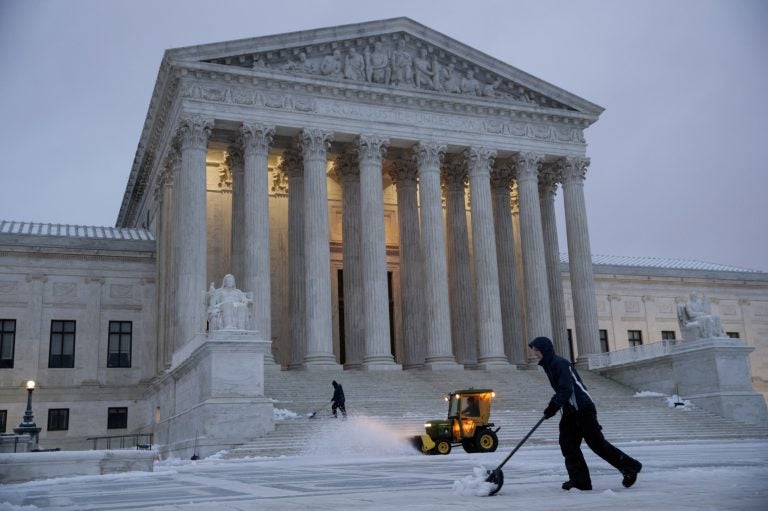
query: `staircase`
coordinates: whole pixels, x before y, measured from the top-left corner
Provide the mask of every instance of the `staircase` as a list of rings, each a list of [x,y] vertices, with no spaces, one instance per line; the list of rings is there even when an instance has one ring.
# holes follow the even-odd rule
[[[275,421],[274,432],[252,443],[246,444],[223,455],[227,458],[263,456],[298,455],[311,452],[312,444],[322,440],[324,433],[342,423],[341,419],[332,419],[329,402],[333,392],[331,381],[335,379],[344,386],[349,426],[365,418],[364,428],[381,427],[402,439],[423,433],[425,421],[447,417],[447,405],[442,396],[450,391],[468,388],[492,388],[496,393],[491,412],[491,421],[501,428],[498,432],[501,450],[507,450],[516,444],[538,420],[553,393],[545,374],[537,368],[532,370],[454,371],[366,371],[322,372],[265,370],[265,395],[273,400],[274,408],[297,413],[297,417]],[[580,374],[597,405],[598,417],[607,439],[613,443],[646,440],[670,440],[755,438],[768,437],[768,427],[738,423],[695,408],[688,410],[670,408],[663,397],[634,397],[635,390],[583,369]],[[559,418],[555,418],[543,423],[528,443],[557,443]],[[309,420],[308,414],[328,404]]]

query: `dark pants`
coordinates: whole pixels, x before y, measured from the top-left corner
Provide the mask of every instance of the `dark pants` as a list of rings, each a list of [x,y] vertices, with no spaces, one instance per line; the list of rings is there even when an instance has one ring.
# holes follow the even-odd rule
[[[592,406],[567,414],[563,414],[559,426],[559,442],[562,453],[565,459],[565,464],[570,480],[578,486],[591,486],[589,470],[580,447],[583,439],[592,451],[621,472],[637,470],[639,462],[626,454],[607,441],[601,432],[602,428],[597,420],[596,409]]]
[[[341,410],[343,418],[347,416],[346,415],[345,402],[343,401],[336,402],[334,401],[332,405],[332,412],[334,417],[337,417],[337,409]]]

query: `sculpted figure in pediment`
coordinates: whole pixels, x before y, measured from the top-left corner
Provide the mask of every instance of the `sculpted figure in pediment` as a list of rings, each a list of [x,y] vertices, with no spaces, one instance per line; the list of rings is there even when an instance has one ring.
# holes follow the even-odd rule
[[[452,93],[461,93],[461,77],[458,71],[454,70],[454,64],[452,63],[442,70],[443,79],[442,82],[442,89],[447,92]]]
[[[422,88],[439,89],[439,73],[435,72],[437,69],[437,62],[436,57],[431,65],[427,50],[423,48],[419,50],[418,56],[414,59],[415,77],[415,84],[417,88]]]
[[[282,67],[283,70],[292,71],[309,74],[314,73],[314,69],[312,65],[308,60],[305,52],[300,52],[298,55],[298,60],[286,63]]]
[[[481,89],[481,95],[485,97],[499,97],[500,95],[497,89],[501,84],[501,79],[497,78],[493,83],[483,85]]]
[[[366,72],[366,77],[368,82],[382,84],[390,84],[391,70],[389,63],[389,57],[383,47],[382,42],[376,42],[372,53],[367,48],[365,52]]]
[[[332,55],[325,56],[322,61],[320,69],[321,75],[328,76],[339,78],[342,74],[342,67],[341,54],[339,50],[334,50]]]
[[[352,47],[345,59],[344,74],[345,79],[360,81],[366,81],[365,64],[364,56],[357,52],[356,48]]]
[[[468,70],[465,77],[461,81],[461,94],[480,95],[480,84],[478,80],[474,77],[474,73],[472,70]]]
[[[392,66],[391,83],[394,85],[400,85],[413,86],[413,60],[411,55],[405,48],[405,41],[399,40],[397,43],[395,51],[392,54]]]

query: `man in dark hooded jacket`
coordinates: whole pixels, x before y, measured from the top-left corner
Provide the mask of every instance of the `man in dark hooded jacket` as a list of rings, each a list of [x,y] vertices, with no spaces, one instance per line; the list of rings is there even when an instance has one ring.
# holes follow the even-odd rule
[[[334,392],[333,396],[331,400],[332,404],[332,409],[333,417],[336,418],[337,416],[337,409],[340,409],[342,413],[342,417],[346,419],[345,398],[343,389],[341,385],[334,380],[331,385],[334,387]]]
[[[580,447],[583,439],[593,452],[617,469],[623,474],[622,485],[627,488],[633,485],[642,467],[641,463],[623,452],[607,441],[602,434],[594,403],[578,373],[569,361],[555,354],[552,341],[546,337],[537,337],[528,344],[533,350],[540,366],[544,369],[555,392],[544,412],[544,416],[548,419],[555,415],[559,409],[563,411],[559,427],[559,442],[570,480],[563,483],[562,488],[568,490],[575,488],[582,490],[592,490],[589,470]]]

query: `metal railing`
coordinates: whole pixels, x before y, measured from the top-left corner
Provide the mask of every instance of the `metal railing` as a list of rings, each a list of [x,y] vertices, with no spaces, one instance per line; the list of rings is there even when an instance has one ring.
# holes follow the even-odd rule
[[[676,344],[676,340],[663,340],[655,343],[641,345],[621,350],[604,353],[590,355],[588,358],[588,365],[590,370],[599,369],[622,364],[647,360],[669,354],[672,346]]]
[[[139,450],[151,450],[153,441],[153,433],[138,434],[94,437],[88,437],[87,440],[93,441],[93,450],[127,449],[132,448]]]

